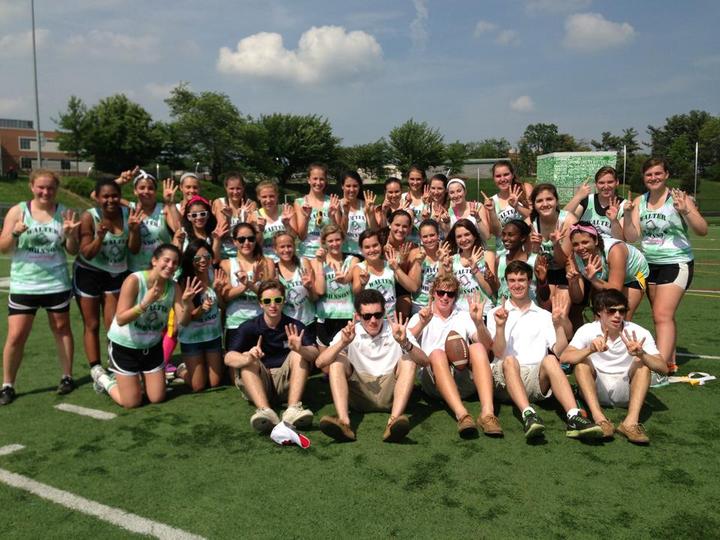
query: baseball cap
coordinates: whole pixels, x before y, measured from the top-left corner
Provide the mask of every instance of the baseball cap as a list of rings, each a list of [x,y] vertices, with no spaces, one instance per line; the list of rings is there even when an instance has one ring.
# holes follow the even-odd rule
[[[286,446],[291,446],[292,444],[296,444],[302,448],[305,449],[309,448],[311,444],[310,440],[304,435],[298,432],[289,424],[285,422],[279,422],[273,429],[270,435],[271,439],[279,445]]]

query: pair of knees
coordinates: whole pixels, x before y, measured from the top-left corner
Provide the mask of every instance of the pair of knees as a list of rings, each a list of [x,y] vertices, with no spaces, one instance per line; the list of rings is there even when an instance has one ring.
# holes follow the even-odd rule
[[[489,358],[486,350],[480,343],[474,343],[469,345],[469,363],[468,367],[472,368],[474,363],[483,362],[489,364]],[[429,356],[430,363],[434,372],[435,370],[447,367],[449,370],[449,360],[444,350],[436,349]]]

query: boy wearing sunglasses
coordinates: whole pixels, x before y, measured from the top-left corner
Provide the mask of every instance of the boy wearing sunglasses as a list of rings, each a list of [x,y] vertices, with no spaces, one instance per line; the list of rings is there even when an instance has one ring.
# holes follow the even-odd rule
[[[355,322],[351,321],[334,338],[327,349],[319,354],[316,367],[327,370],[337,416],[325,416],[320,421],[320,428],[325,434],[339,442],[353,441],[357,438],[350,424],[349,407],[362,412],[375,411],[390,411],[390,416],[383,434],[383,442],[398,442],[405,438],[410,428],[409,420],[404,411],[413,388],[416,368],[427,364],[428,359],[413,336],[407,332],[407,321],[403,324],[402,315],[395,323],[385,321],[385,299],[379,291],[365,288],[354,297]]]
[[[624,320],[628,310],[628,300],[620,290],[607,289],[596,293],[593,302],[593,310],[598,319],[579,328],[569,345],[561,356],[561,361],[575,365],[574,372],[580,391],[595,421],[602,429],[605,438],[611,438],[616,430],[634,444],[649,444],[649,438],[639,420],[639,415],[651,381],[651,371],[667,374],[667,364],[659,352],[651,333],[637,324]],[[615,428],[604,414],[601,405],[623,407],[628,409],[625,419]]]
[[[552,313],[536,305],[529,297],[533,268],[524,261],[514,260],[507,265],[505,275],[510,297],[488,314],[487,321],[488,330],[493,340],[492,348],[495,359],[491,366],[496,392],[500,399],[512,402],[520,409],[526,440],[542,437],[546,427],[530,403],[547,399],[553,394],[566,413],[566,436],[571,438],[594,439],[602,437],[602,429],[587,418],[585,412],[579,409],[571,388],[558,360],[558,356],[567,346],[567,339],[564,328],[567,322],[568,295],[556,295],[552,297]]]
[[[431,288],[429,304],[411,318],[409,325],[410,333],[416,337],[425,353],[429,356],[429,366],[422,369],[420,373],[421,388],[429,396],[443,399],[456,416],[458,434],[463,438],[477,438],[479,426],[485,435],[499,437],[504,434],[493,408],[493,381],[487,351],[493,344],[483,320],[484,302],[479,294],[468,296],[469,312],[458,308],[456,304],[459,282],[453,274],[437,276]],[[450,331],[456,331],[469,345],[469,369],[458,369],[451,367],[445,349],[445,343]],[[478,392],[482,411],[475,422],[462,401]]]
[[[281,420],[272,408],[271,403],[280,404],[287,401],[288,406],[282,416],[282,420],[300,429],[309,427],[312,423],[313,413],[302,406],[301,398],[313,363],[319,353],[311,337],[306,334],[304,324],[282,313],[285,291],[280,281],[270,280],[261,283],[258,288],[257,295],[263,314],[242,323],[232,335],[225,358],[225,364],[240,370],[241,389],[257,409],[251,418],[251,425],[257,432],[268,433]]]

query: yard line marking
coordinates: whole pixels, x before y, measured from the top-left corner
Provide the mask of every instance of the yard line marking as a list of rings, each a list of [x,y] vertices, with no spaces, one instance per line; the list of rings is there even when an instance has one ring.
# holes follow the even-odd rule
[[[690,292],[685,293],[689,296],[700,297],[704,297],[708,298],[719,299],[720,297],[718,294],[702,294]]]
[[[5,456],[25,448],[23,445],[19,444],[10,444],[12,445],[8,445],[1,447],[0,448],[0,456]]]
[[[720,360],[720,356],[702,355],[697,354],[687,353],[676,352],[676,356],[691,358],[709,359],[712,360]]]
[[[29,478],[0,468],[0,481],[10,486],[23,490],[60,505],[95,517],[135,533],[155,536],[160,539],[204,540],[203,537],[115,508],[90,500],[36,481]]]
[[[720,294],[720,289],[690,289],[690,292],[709,293],[713,293]]]
[[[66,403],[62,403],[55,406],[54,408],[62,411],[74,413],[80,415],[91,417],[100,420],[112,420],[118,416],[114,413],[108,412],[84,407]]]

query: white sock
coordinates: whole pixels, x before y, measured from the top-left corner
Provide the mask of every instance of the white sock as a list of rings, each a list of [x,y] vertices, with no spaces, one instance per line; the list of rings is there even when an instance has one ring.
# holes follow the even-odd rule
[[[3,390],[5,388],[13,388],[14,386],[14,384],[12,383],[4,383],[2,386]]]
[[[522,411],[522,415],[523,417],[529,412],[533,414],[536,414],[536,412],[532,407],[528,406]]]
[[[567,413],[567,417],[568,419],[576,415],[580,415],[581,413],[579,408],[571,408]]]
[[[109,393],[110,390],[118,383],[107,374],[102,374],[98,379],[98,383],[101,384],[105,391]]]

